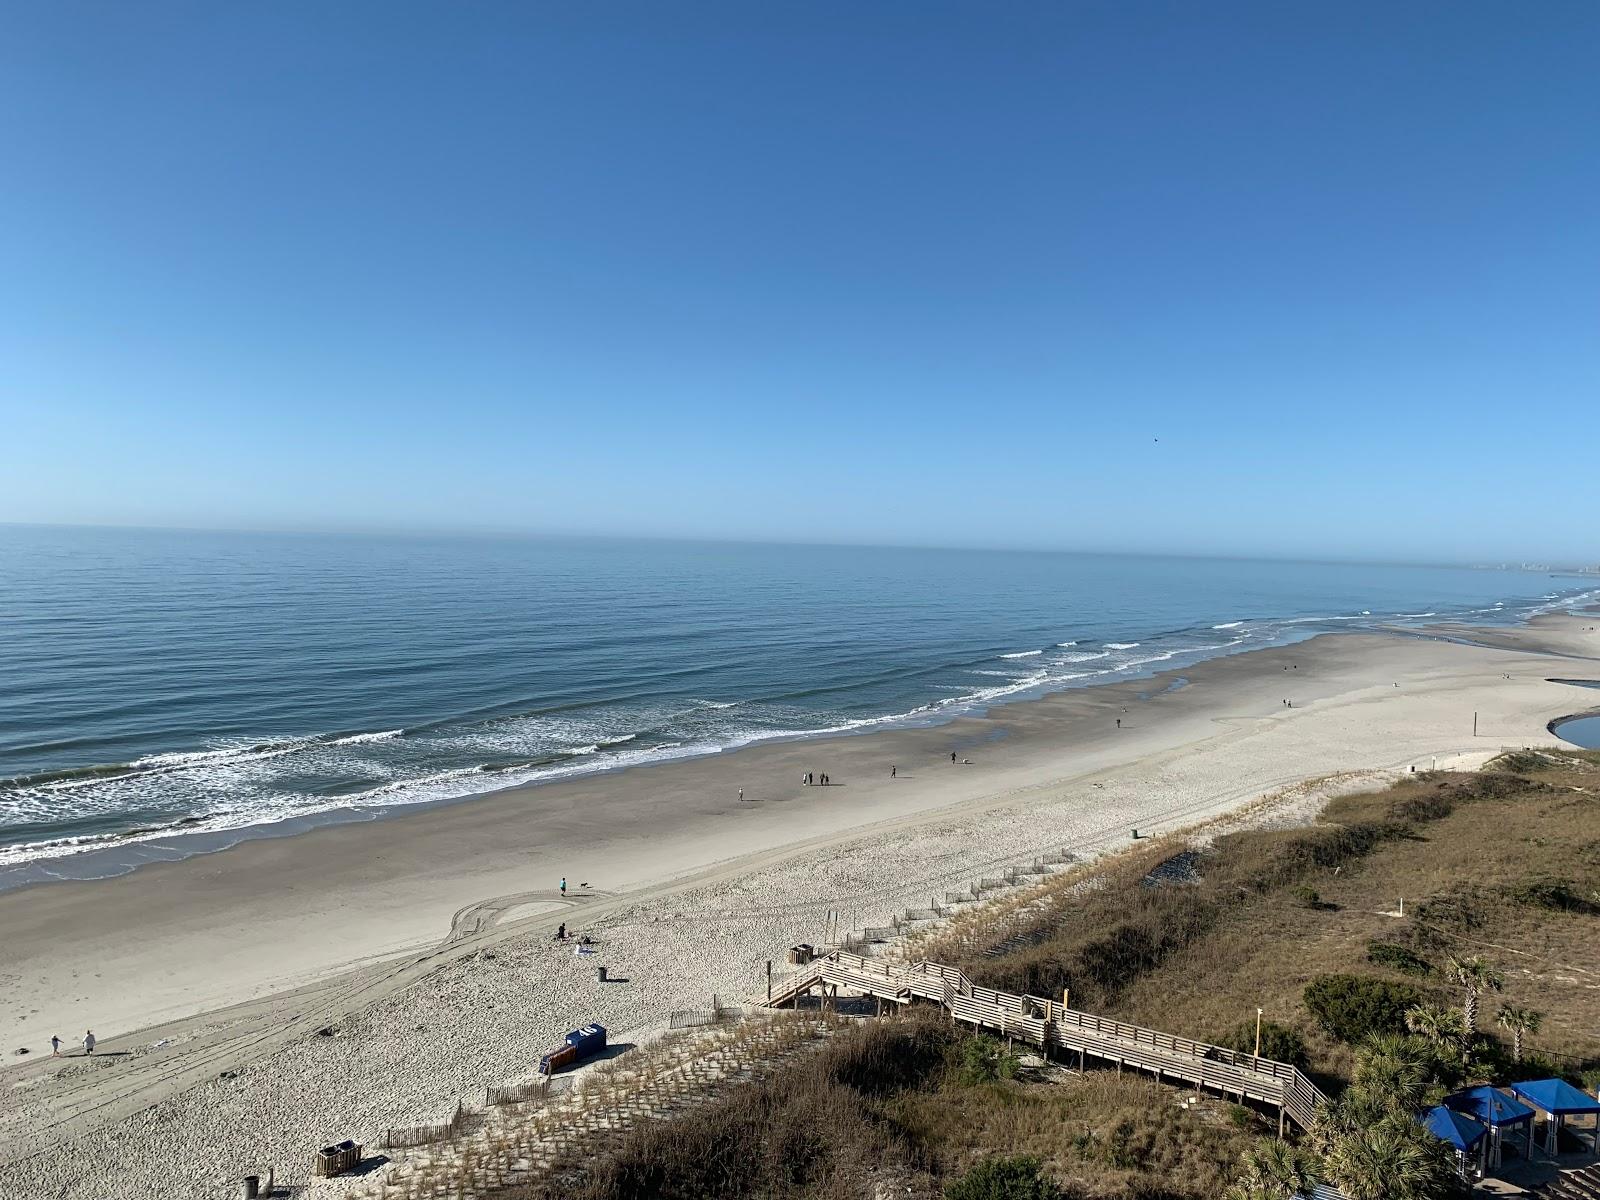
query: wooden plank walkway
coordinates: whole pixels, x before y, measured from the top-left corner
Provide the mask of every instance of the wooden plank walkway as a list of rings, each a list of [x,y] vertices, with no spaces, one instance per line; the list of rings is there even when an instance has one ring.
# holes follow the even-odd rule
[[[1047,1053],[1078,1053],[1082,1062],[1089,1058],[1151,1073],[1159,1080],[1180,1081],[1220,1093],[1279,1107],[1281,1134],[1285,1117],[1304,1130],[1309,1128],[1319,1105],[1327,1098],[1293,1065],[1074,1010],[1045,998],[999,992],[977,986],[958,969],[924,960],[908,966],[882,962],[839,950],[818,958],[775,991],[767,1003],[774,1008],[797,1003],[802,997],[820,988],[823,997],[836,997],[841,989],[900,1004],[921,1000],[939,1003],[958,1021],[1039,1047]]]

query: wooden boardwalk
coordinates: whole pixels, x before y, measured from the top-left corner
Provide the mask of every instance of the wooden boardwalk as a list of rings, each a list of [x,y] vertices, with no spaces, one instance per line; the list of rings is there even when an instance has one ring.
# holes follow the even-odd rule
[[[1179,1081],[1226,1095],[1278,1107],[1280,1135],[1286,1119],[1307,1130],[1325,1096],[1295,1066],[1070,1009],[1050,999],[999,992],[977,986],[956,968],[922,960],[910,966],[888,963],[836,950],[817,959],[773,992],[768,1004],[773,1007],[795,1004],[805,995],[819,991],[824,1000],[836,997],[841,989],[904,1005],[919,1000],[941,1004],[958,1021],[1036,1046],[1049,1055],[1079,1054],[1080,1064],[1092,1059],[1154,1074],[1158,1081]]]

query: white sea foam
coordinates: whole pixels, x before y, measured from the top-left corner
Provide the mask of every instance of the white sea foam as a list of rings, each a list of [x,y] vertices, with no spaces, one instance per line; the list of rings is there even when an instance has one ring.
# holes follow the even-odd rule
[[[332,740],[324,744],[332,746],[362,744],[385,741],[401,736],[405,732],[403,728],[391,730],[356,734]]]
[[[65,856],[107,846],[135,846],[192,833],[222,833],[339,810],[374,815],[394,808],[669,759],[710,754],[753,742],[844,733],[937,719],[1028,693],[1127,675],[1183,655],[1207,656],[1237,646],[1251,636],[1240,620],[1212,627],[1238,633],[1222,646],[1177,647],[1141,657],[1113,659],[1100,670],[1064,670],[1139,647],[1140,643],[1105,643],[1102,649],[1053,655],[1032,670],[971,670],[986,686],[921,704],[907,712],[816,723],[802,708],[771,726],[727,730],[710,712],[747,704],[758,723],[772,718],[771,706],[739,701],[667,700],[616,706],[589,715],[505,717],[474,728],[406,734],[403,729],[221,744],[202,750],[153,755],[134,761],[125,772],[68,778],[0,793],[0,808],[7,823],[102,817],[109,811],[149,810],[205,813],[201,820],[128,834],[74,837],[0,848],[0,865]],[[279,780],[284,771],[379,779],[365,790],[343,795],[308,795]],[[481,750],[492,762],[523,754],[537,761],[509,768],[473,765],[406,778],[384,778],[420,769],[440,749],[458,757]],[[1257,623],[1259,639],[1274,640],[1297,622],[1358,621],[1372,617],[1368,611],[1358,616],[1315,616]],[[677,734],[680,740],[616,749],[643,735]],[[394,741],[394,750],[349,751],[348,747]],[[1034,660],[1045,652],[1033,649],[1004,655],[1005,659]],[[57,792],[57,788],[106,788],[107,792]],[[148,852],[166,856],[178,853],[163,843]],[[1438,615],[1431,612],[1399,615],[1410,620]],[[225,796],[227,810],[205,812]],[[1577,598],[1569,597],[1548,607],[1571,606]],[[1077,646],[1075,641],[1055,644],[1063,652]],[[271,760],[302,754],[283,766]]]

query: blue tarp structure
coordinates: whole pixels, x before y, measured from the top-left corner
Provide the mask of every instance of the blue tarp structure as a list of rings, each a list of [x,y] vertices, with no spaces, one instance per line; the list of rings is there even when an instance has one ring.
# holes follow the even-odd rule
[[[1473,1116],[1439,1105],[1423,1114],[1419,1119],[1426,1129],[1461,1152],[1469,1152],[1483,1139],[1488,1136],[1488,1130]]]
[[[1517,1096],[1531,1105],[1547,1113],[1563,1116],[1593,1114],[1600,1115],[1600,1100],[1574,1087],[1562,1079],[1550,1078],[1542,1080],[1524,1082],[1511,1085],[1511,1089]]]
[[[1535,1114],[1530,1107],[1490,1086],[1484,1085],[1464,1090],[1446,1097],[1444,1103],[1451,1110],[1473,1116],[1482,1124],[1496,1130],[1525,1123],[1531,1125]]]

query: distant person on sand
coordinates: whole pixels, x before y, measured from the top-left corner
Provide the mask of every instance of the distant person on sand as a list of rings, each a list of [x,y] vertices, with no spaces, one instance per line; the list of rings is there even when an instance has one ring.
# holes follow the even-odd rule
[[[567,890],[567,881],[565,877],[561,877],[559,884],[559,890],[562,897],[565,897]]]
[[[96,1038],[92,1031],[87,1031],[83,1042],[85,1054],[88,1055],[93,1053],[96,1045]]]
[[[896,778],[897,772],[897,767],[893,765],[891,767],[891,779]]]
[[[950,758],[953,765],[957,760],[957,756],[956,752],[952,752]]]
[[[562,941],[566,940],[566,927],[563,922],[558,927],[553,940]]]
[[[743,803],[744,797],[744,791],[741,787],[738,791],[738,800]]]
[[[60,1057],[60,1040],[58,1036],[52,1035],[50,1040],[52,1048],[52,1057]]]
[[[1122,726],[1122,722],[1120,717],[1116,719],[1116,728],[1120,729]]]

